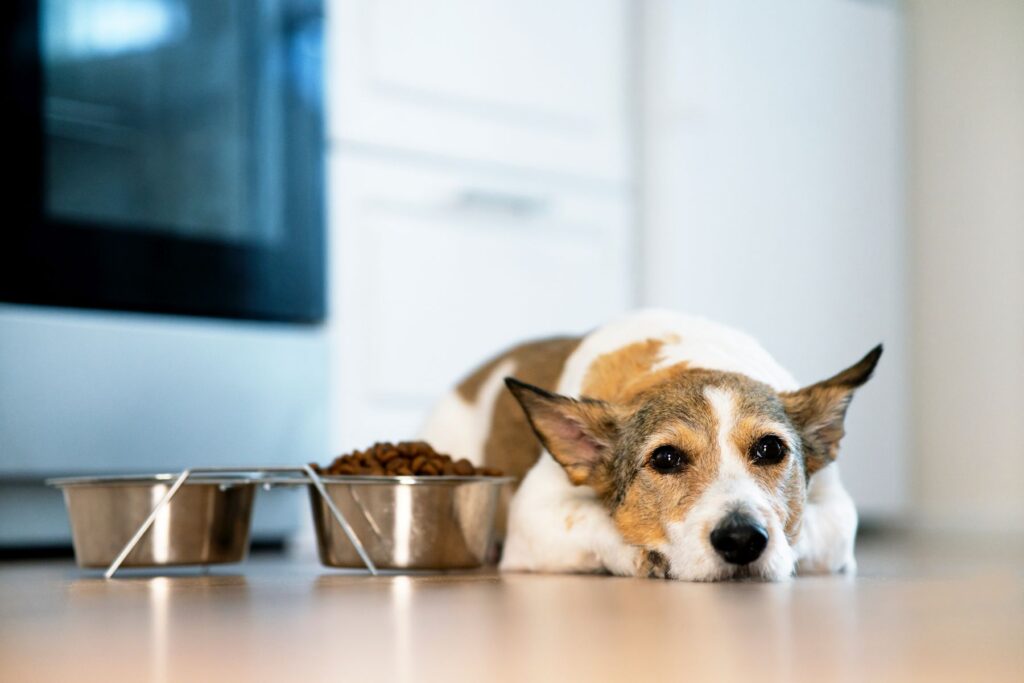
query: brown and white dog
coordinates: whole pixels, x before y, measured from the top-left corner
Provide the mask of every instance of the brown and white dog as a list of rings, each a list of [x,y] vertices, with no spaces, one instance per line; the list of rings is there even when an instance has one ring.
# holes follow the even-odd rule
[[[509,506],[501,569],[514,571],[595,572],[704,581],[740,578],[783,580],[799,572],[854,571],[853,546],[858,514],[840,481],[836,459],[845,413],[854,390],[868,380],[881,355],[881,345],[840,374],[803,388],[750,336],[707,320],[661,311],[641,311],[578,338],[557,338],[523,344],[497,357],[471,375],[437,405],[422,435],[437,448],[522,478]]]

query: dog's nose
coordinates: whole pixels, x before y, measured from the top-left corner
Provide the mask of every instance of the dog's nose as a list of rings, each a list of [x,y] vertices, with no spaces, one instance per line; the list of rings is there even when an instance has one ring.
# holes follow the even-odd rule
[[[768,541],[768,535],[763,526],[759,524],[748,516],[741,513],[732,513],[719,523],[710,536],[711,544],[719,555],[728,563],[739,565],[746,565],[756,560],[763,553]]]

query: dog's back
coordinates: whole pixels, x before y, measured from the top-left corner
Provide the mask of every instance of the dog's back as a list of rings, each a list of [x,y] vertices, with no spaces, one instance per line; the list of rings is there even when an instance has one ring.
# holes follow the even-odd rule
[[[581,337],[557,337],[524,343],[503,352],[474,371],[438,403],[428,420],[421,436],[439,451],[448,453],[457,458],[466,458],[475,464],[500,469],[506,474],[521,479],[534,464],[541,453],[541,448],[516,400],[505,388],[504,378],[514,376],[539,387],[554,391],[569,357],[582,341]]]
[[[475,464],[501,469],[504,473],[521,479],[537,461],[542,449],[517,402],[505,388],[504,378],[512,376],[519,380],[552,392],[561,391],[578,396],[581,386],[562,386],[564,374],[571,375],[569,384],[578,384],[596,359],[630,343],[666,336],[684,337],[686,343],[665,349],[667,361],[674,353],[694,367],[735,370],[782,389],[796,388],[794,380],[749,336],[727,327],[702,319],[664,311],[649,310],[634,312],[585,336],[566,336],[526,342],[505,351],[475,370],[436,404],[420,435],[438,450],[459,458],[466,458]],[[626,364],[608,378],[614,383],[633,378]],[[565,373],[570,357],[574,357],[570,373]]]

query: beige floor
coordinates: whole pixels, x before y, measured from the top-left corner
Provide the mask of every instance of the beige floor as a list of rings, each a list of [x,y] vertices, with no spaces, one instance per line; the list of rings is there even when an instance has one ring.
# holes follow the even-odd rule
[[[205,576],[135,577],[107,582],[79,572],[67,563],[0,564],[0,681],[254,681],[503,680],[646,681],[650,680],[845,681],[1024,681],[1024,541],[954,541],[938,536],[929,539],[881,538],[861,546],[859,578],[801,578],[785,584],[696,584],[603,577],[472,574],[459,576],[374,578],[341,574],[281,559],[259,559]]]

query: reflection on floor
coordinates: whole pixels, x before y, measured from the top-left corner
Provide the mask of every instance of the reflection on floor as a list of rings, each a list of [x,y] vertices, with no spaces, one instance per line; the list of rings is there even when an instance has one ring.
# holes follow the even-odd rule
[[[106,582],[65,562],[0,563],[0,680],[117,681],[426,680],[430,681],[649,680],[829,680],[1024,681],[1024,540],[874,534],[861,542],[859,577],[804,577],[785,584],[698,584],[588,576],[497,575],[489,572],[456,575],[376,578],[335,572],[284,558],[258,558],[238,567],[164,577],[138,576]]]

